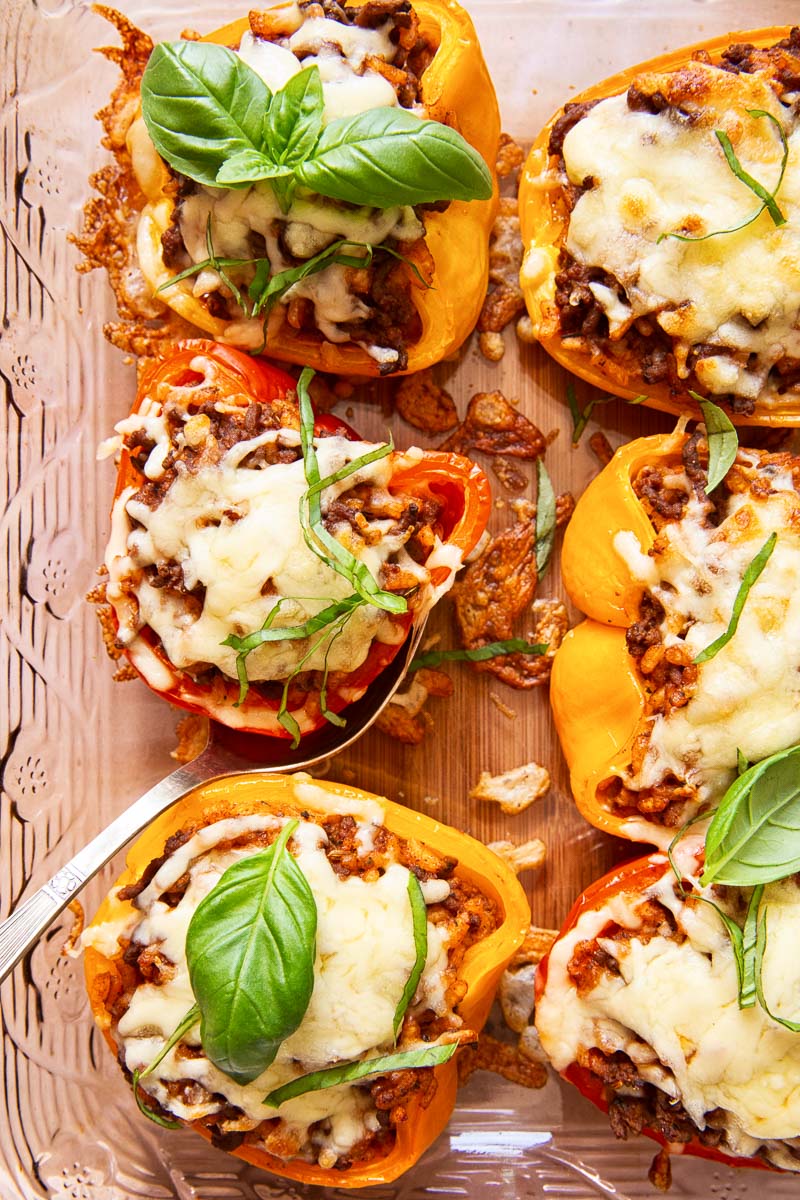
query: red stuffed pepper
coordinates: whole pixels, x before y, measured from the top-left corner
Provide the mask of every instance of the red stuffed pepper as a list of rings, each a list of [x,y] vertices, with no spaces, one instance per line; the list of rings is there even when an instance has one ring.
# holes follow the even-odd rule
[[[701,887],[698,878],[703,856],[702,835],[689,835],[677,846],[675,874],[665,856],[656,854],[636,860],[608,874],[581,894],[537,976],[536,1023],[543,1047],[557,1070],[607,1115],[617,1138],[644,1132],[676,1154],[700,1155],[730,1164],[800,1170],[800,1037],[777,1018],[790,1007],[799,983],[793,939],[800,916],[800,894],[795,877],[768,884],[756,898],[762,916],[768,910],[771,931],[762,957],[749,1001],[742,994],[731,926],[743,926],[753,888]]]
[[[412,621],[424,614],[451,585],[464,558],[480,539],[490,511],[489,481],[474,464],[456,455],[416,450],[396,452],[384,444],[366,443],[334,416],[314,417],[305,385],[268,364],[212,342],[189,342],[144,374],[134,412],[120,424],[108,448],[121,454],[107,555],[107,598],[114,612],[118,644],[146,683],[175,704],[235,728],[299,740],[356,701],[400,650]]]

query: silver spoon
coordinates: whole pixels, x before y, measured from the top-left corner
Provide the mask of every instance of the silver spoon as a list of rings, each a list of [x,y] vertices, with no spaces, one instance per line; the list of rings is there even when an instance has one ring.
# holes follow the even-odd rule
[[[135,801],[39,889],[19,905],[0,926],[0,983],[5,979],[14,967],[82,888],[129,841],[169,807],[198,786],[213,779],[239,773],[272,773],[304,770],[351,746],[374,722],[399,687],[420,644],[428,613],[413,623],[404,647],[388,667],[377,676],[361,699],[348,707],[346,728],[328,724],[303,738],[297,750],[290,750],[288,741],[241,733],[211,722],[207,745],[195,759],[172,772]]]

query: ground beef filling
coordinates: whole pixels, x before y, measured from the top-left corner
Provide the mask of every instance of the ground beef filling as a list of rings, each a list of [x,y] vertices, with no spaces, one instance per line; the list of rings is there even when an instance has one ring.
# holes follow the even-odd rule
[[[368,881],[377,879],[392,861],[407,867],[422,882],[437,879],[449,882],[450,893],[441,903],[427,905],[428,921],[448,930],[448,963],[445,976],[445,996],[449,1013],[438,1017],[431,1009],[406,1015],[399,1041],[434,1041],[444,1033],[459,1028],[459,1021],[450,1014],[466,994],[466,983],[458,978],[459,967],[469,947],[490,935],[500,924],[500,914],[494,902],[456,873],[457,859],[441,855],[417,842],[399,838],[383,825],[376,828],[370,850],[364,851],[357,838],[358,824],[351,815],[320,816],[303,812],[303,819],[316,821],[328,836],[326,855],[339,879],[358,876]],[[369,1093],[381,1126],[338,1159],[334,1169],[342,1170],[383,1157],[393,1146],[396,1126],[407,1118],[407,1105],[414,1096],[426,1107],[437,1091],[433,1068],[391,1072],[360,1085]],[[297,1157],[297,1150],[280,1117],[273,1117],[256,1124],[221,1095],[212,1095],[194,1079],[164,1083],[170,1095],[188,1104],[219,1102],[219,1110],[199,1121],[210,1130],[214,1146],[230,1151],[247,1144],[283,1157]],[[160,986],[170,978],[176,967],[158,948],[125,941],[118,964],[119,979],[104,1003],[112,1019],[112,1033],[129,1007],[135,989],[143,983]],[[198,831],[193,825],[171,836],[163,852],[147,866],[140,878],[120,891],[118,899],[135,904],[162,864]],[[276,828],[243,834],[215,845],[217,851],[240,848],[256,853],[274,842],[280,831]],[[190,882],[188,872],[159,898],[172,908],[178,904]],[[157,1115],[174,1120],[174,1114],[164,1110],[151,1095],[143,1100]],[[177,1053],[184,1057],[201,1057],[201,1049],[181,1044]],[[127,1078],[132,1082],[121,1051],[118,1059]],[[309,1128],[309,1143],[313,1143],[316,1126]]]
[[[411,260],[427,283],[432,282],[434,263],[423,237],[409,244],[388,237],[385,250],[376,247],[370,266],[345,269],[348,287],[371,311],[369,318],[339,324],[353,341],[397,351],[397,359],[379,364],[381,375],[404,370],[408,364],[408,347],[417,343],[422,335],[422,322],[413,300],[409,268],[395,257],[398,253]],[[390,37],[397,49],[391,64],[371,55],[365,60],[365,67],[383,75],[394,87],[400,107],[410,108],[421,102],[421,77],[437,50],[419,30],[419,20],[408,0],[370,0],[362,6],[349,7],[332,0],[306,0],[298,5],[306,18],[324,17],[348,26],[371,29],[393,21]],[[178,273],[192,266],[180,229],[181,201],[197,189],[197,184],[176,172],[176,202],[169,227],[161,237],[164,263]],[[286,304],[286,323],[295,331],[314,334],[316,330],[313,302],[306,298],[296,298]],[[240,316],[234,299],[217,290],[199,297],[213,317],[227,322]],[[285,223],[277,219],[271,227],[289,269],[302,265],[304,260],[291,252],[284,236]],[[249,18],[254,36],[275,40],[269,33],[268,14],[252,11]],[[264,239],[259,233],[251,232],[248,258],[262,258],[267,253]],[[414,210],[423,224],[425,210],[443,211],[448,205],[419,205]]]
[[[155,443],[141,428],[123,436],[123,443],[142,482],[131,498],[156,510],[178,476],[185,471],[193,473],[218,464],[232,447],[268,431],[282,428],[299,429],[296,405],[291,401],[253,402],[234,411],[219,411],[213,399],[199,396],[196,404],[171,405],[167,398],[162,408],[171,443],[160,479],[148,480],[143,471]],[[391,520],[387,536],[404,535],[404,548],[415,562],[423,564],[435,546],[443,503],[431,494],[415,496],[387,491],[365,483],[355,485],[331,502],[323,515],[323,523],[334,536],[345,526],[366,544],[382,536],[372,523]],[[150,585],[180,597],[185,610],[196,617],[200,616],[206,592],[202,585],[187,589],[181,563],[166,559],[144,569]],[[258,447],[242,460],[238,469],[265,469],[274,464],[298,461],[302,455],[301,448],[272,442]],[[390,560],[384,564],[379,581],[382,589],[404,593],[419,586],[419,578]],[[303,671],[294,676],[287,696],[290,707],[302,705],[303,698],[323,685],[322,671]],[[210,686],[227,678],[215,666],[199,663],[185,669],[196,681]],[[282,681],[253,681],[249,689],[263,698],[279,701],[283,692]],[[330,691],[347,680],[348,672],[330,671],[327,679]],[[201,422],[202,438],[190,445],[185,434],[192,422]],[[236,511],[220,509],[218,521],[239,519]],[[146,629],[141,632],[156,647],[161,645],[153,631]],[[142,526],[128,515],[133,530]],[[128,590],[135,599],[135,586],[131,580]],[[332,436],[336,431],[322,431],[319,436]]]
[[[668,524],[684,520],[690,499],[694,496],[704,504],[704,524],[715,527],[723,517],[731,494],[746,492],[757,498],[772,491],[771,477],[778,472],[792,476],[795,489],[800,493],[800,459],[787,452],[747,451],[748,457],[757,454],[756,464],[739,457],[710,499],[704,490],[707,479],[707,448],[704,437],[697,432],[684,441],[680,463],[663,463],[645,466],[633,481],[634,492],[646,511],[657,536],[655,550],[658,554],[658,536]],[[642,596],[637,620],[626,631],[626,646],[646,686],[646,723],[634,739],[627,779],[638,775],[648,750],[653,719],[687,704],[696,690],[699,672],[686,648],[664,644],[664,609],[659,599],[646,590]],[[655,786],[637,789],[618,776],[609,777],[598,786],[597,793],[602,802],[620,816],[640,815],[673,829],[683,825],[689,808],[697,799],[696,787],[669,771]]]
[[[635,1063],[624,1050],[608,1053],[595,1046],[581,1046],[576,1057],[577,1068],[600,1081],[611,1127],[617,1139],[625,1140],[631,1135],[639,1135],[645,1129],[658,1133],[669,1143],[684,1144],[694,1140],[704,1146],[725,1150],[727,1112],[719,1107],[704,1113],[705,1129],[698,1128],[681,1103],[672,1099],[657,1086],[642,1079]],[[678,929],[673,914],[655,898],[644,899],[636,911],[642,925],[634,929],[626,929],[611,921],[594,939],[578,943],[566,970],[580,997],[587,995],[598,985],[603,974],[617,978],[621,973],[616,958],[599,944],[599,940],[623,943],[635,940],[646,943],[656,936],[680,942],[685,941],[685,934]],[[788,1142],[782,1145],[794,1156],[800,1158],[800,1152]]]
[[[592,355],[631,364],[645,384],[666,384],[674,396],[685,396],[690,389],[706,395],[706,389],[693,371],[698,359],[711,356],[736,356],[732,348],[708,343],[693,346],[686,363],[690,372],[687,378],[679,378],[672,339],[650,315],[638,318],[619,338],[610,339],[607,314],[588,286],[592,281],[609,287],[627,305],[626,289],[615,276],[599,267],[580,264],[565,248],[561,250],[555,282],[555,299],[562,337],[573,340]],[[723,52],[719,68],[738,74],[763,73],[783,103],[790,104],[800,85],[800,28],[793,28],[789,37],[764,50],[745,43],[733,45]],[[599,101],[568,103],[551,130],[548,150],[564,183],[564,201],[570,213],[581,194],[595,185],[591,176],[577,186],[567,179],[563,150],[564,137]],[[645,92],[641,77],[626,91],[629,110],[659,114],[670,107],[661,91]],[[785,355],[772,366],[769,381],[779,395],[800,385],[800,361]],[[747,416],[755,410],[755,400],[741,395],[713,395],[714,402],[727,404],[734,413]],[[701,51],[696,58],[709,63],[709,56]]]

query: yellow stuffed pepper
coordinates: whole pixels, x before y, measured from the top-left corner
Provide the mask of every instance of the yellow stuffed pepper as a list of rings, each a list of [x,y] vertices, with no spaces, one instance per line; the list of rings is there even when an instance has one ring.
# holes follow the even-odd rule
[[[103,9],[124,37],[121,64],[125,75],[102,118],[118,167],[97,179],[102,199],[90,201],[81,245],[90,266],[107,266],[123,317],[170,316],[175,328],[202,330],[216,340],[285,361],[350,375],[405,373],[429,366],[457,350],[476,322],[488,281],[488,238],[497,206],[495,164],[500,112],[470,17],[452,0],[421,0],[417,3],[354,3],[325,10],[305,1],[259,10],[197,41],[154,44],[118,14]]]
[[[457,1077],[455,1052],[476,1037],[487,1017],[499,976],[529,928],[530,912],[515,874],[487,848],[461,833],[379,797],[309,777],[248,774],[221,779],[200,787],[154,823],[129,851],[126,869],[84,935],[87,987],[94,1017],[130,1080],[145,1116],[170,1127],[191,1126],[216,1145],[281,1176],[334,1188],[389,1183],[412,1165],[444,1128],[454,1107]]]
[[[799,119],[789,96],[800,65],[800,35],[787,27],[773,27],[739,35],[741,42],[719,37],[669,53],[622,72],[578,94],[559,110],[534,142],[520,182],[520,222],[525,250],[521,283],[537,338],[558,362],[593,385],[629,399],[646,394],[649,405],[672,413],[699,412],[691,392],[715,399],[738,423],[796,425],[800,408],[800,307],[795,268],[798,252],[798,163],[789,150]]]
[[[713,807],[741,768],[800,742],[800,461],[792,455],[740,448],[721,481],[709,489],[706,435],[678,433],[636,440],[622,447],[582,496],[565,536],[561,565],[568,594],[589,618],[568,634],[555,658],[550,692],[557,728],[570,769],[573,792],[581,812],[594,826],[626,838],[667,847],[679,829]]]

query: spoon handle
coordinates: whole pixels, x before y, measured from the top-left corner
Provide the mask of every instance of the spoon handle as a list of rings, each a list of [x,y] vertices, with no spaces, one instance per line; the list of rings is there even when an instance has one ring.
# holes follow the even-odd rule
[[[197,786],[215,776],[228,774],[237,769],[238,761],[222,748],[210,744],[193,761],[177,769],[146,792],[82,849],[46,883],[21,903],[7,919],[0,924],[0,983],[4,980],[22,957],[83,887],[125,844],[161,813]]]

